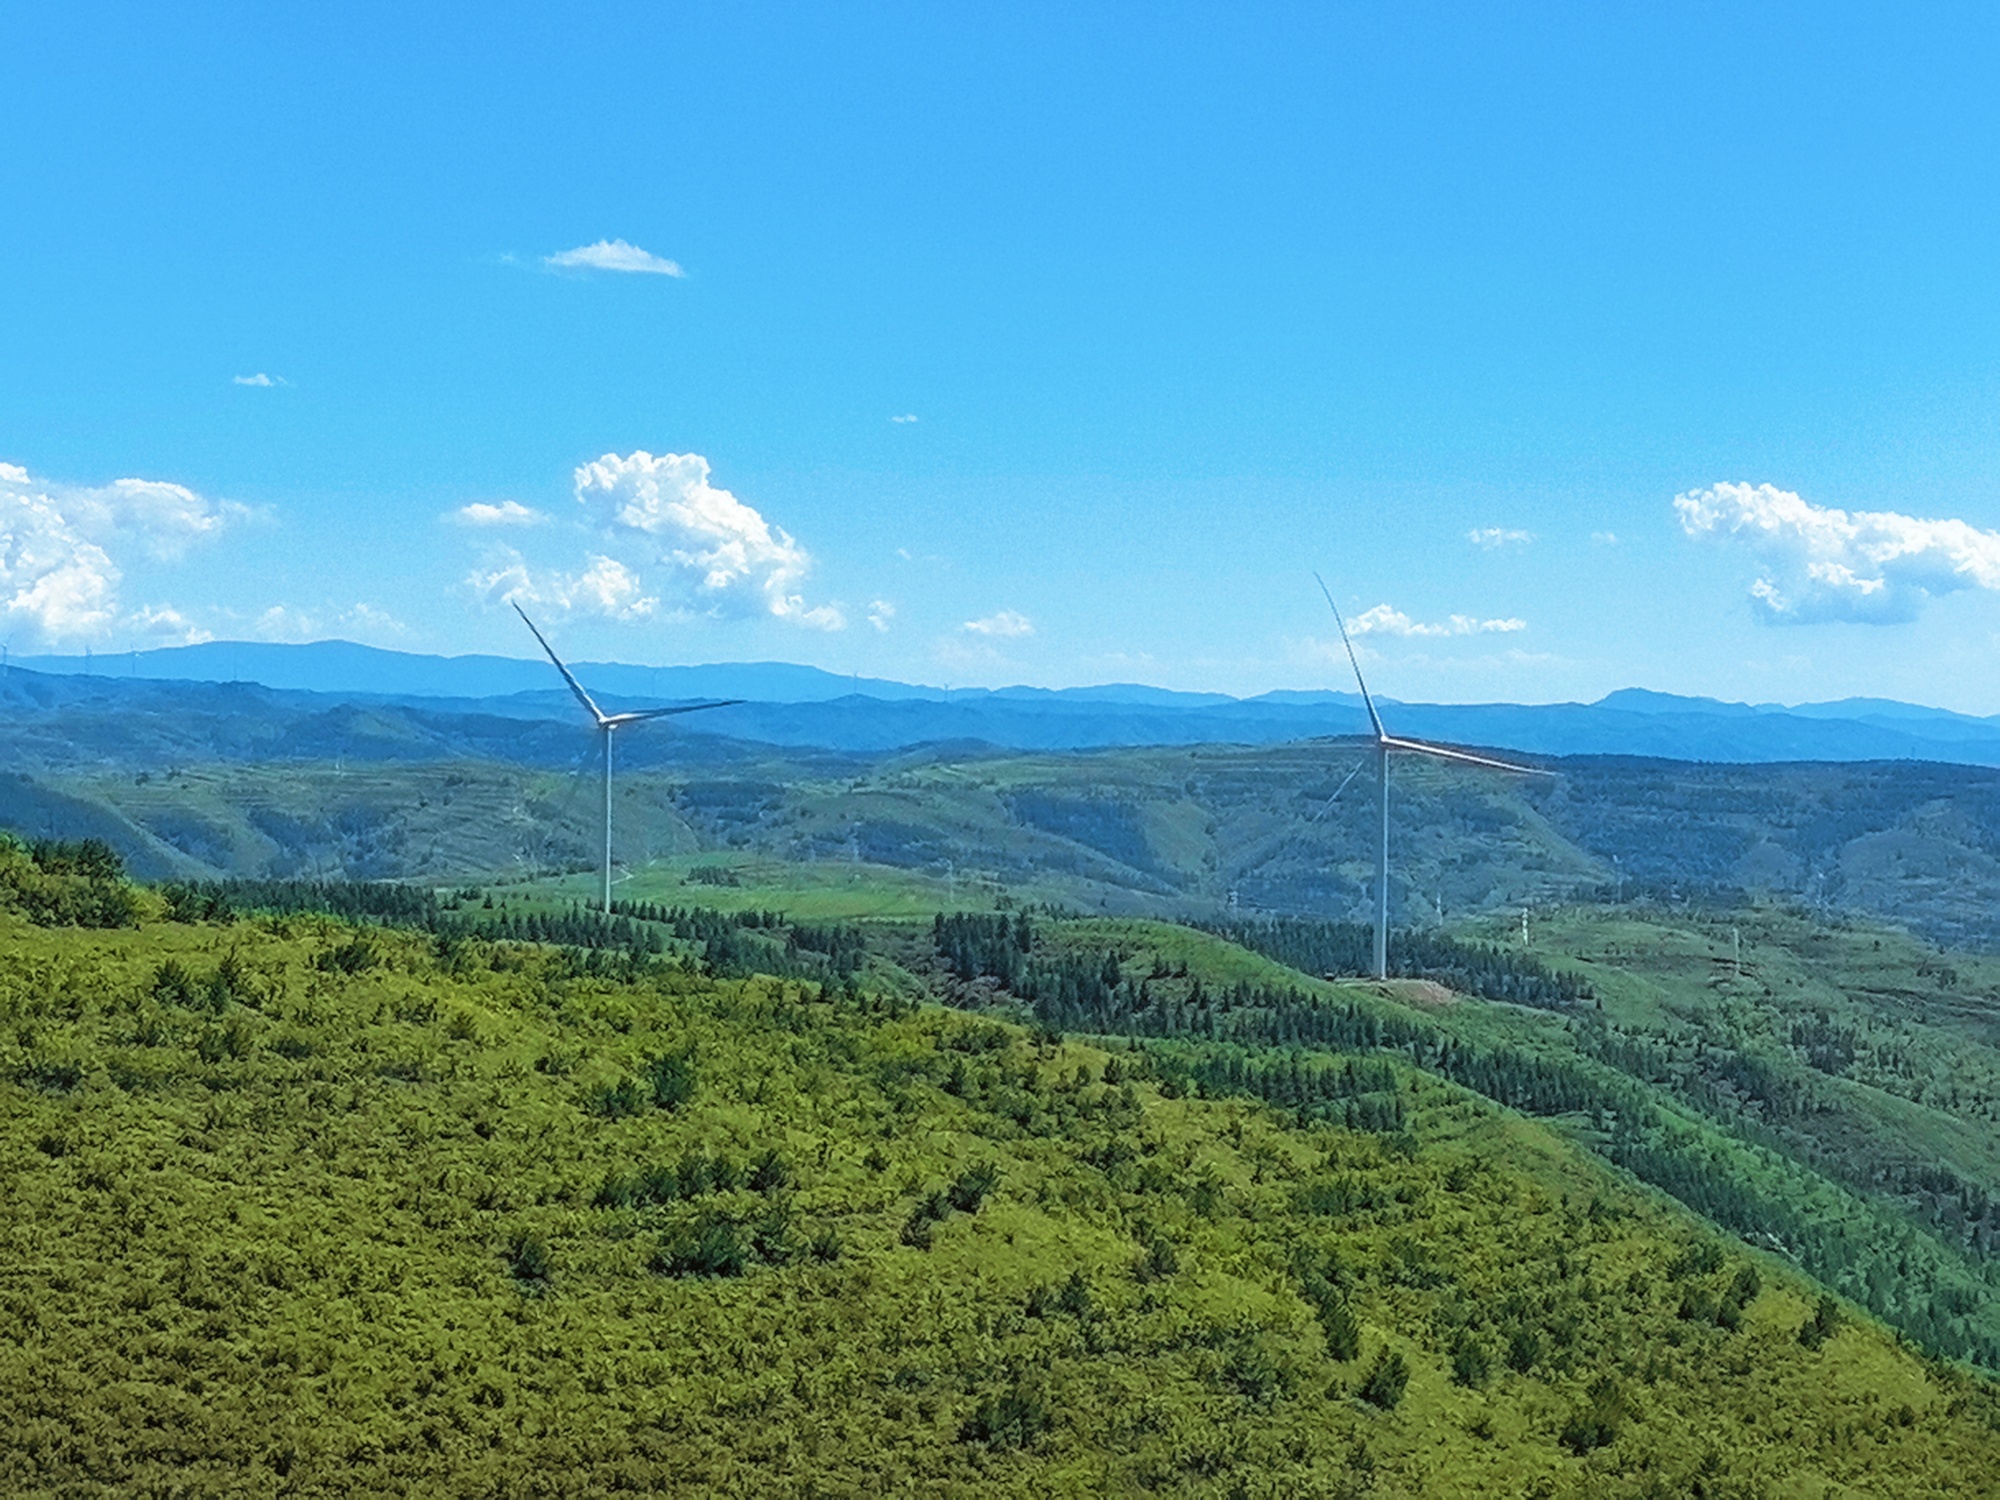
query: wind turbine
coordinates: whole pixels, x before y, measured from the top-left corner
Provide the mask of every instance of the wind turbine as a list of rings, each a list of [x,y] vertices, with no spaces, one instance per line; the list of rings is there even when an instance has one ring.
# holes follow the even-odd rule
[[[608,915],[611,911],[612,865],[612,737],[618,729],[653,719],[734,705],[745,700],[726,700],[673,707],[608,714],[601,710],[558,656],[519,604],[514,602],[514,607],[557,669],[573,694],[591,717],[602,739],[604,850],[602,893],[603,910]]]
[[[1342,617],[1322,577],[1313,574],[1332,610],[1367,710],[1373,734],[1379,790],[1380,820],[1374,936],[1374,967],[1376,979],[1388,978],[1387,946],[1389,894],[1389,762],[1392,749],[1524,775],[1551,775],[1555,773],[1427,743],[1388,735],[1363,679],[1356,654]]]

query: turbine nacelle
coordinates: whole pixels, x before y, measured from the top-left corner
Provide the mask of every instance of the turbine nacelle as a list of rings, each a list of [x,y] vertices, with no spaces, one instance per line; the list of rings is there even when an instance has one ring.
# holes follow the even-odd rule
[[[1376,978],[1387,979],[1387,941],[1389,890],[1389,760],[1391,751],[1408,752],[1515,774],[1553,776],[1554,772],[1425,742],[1389,736],[1366,685],[1355,650],[1339,610],[1322,577],[1314,574],[1335,619],[1371,724],[1380,785],[1380,835],[1374,945]]]
[[[612,777],[612,737],[616,730],[654,719],[734,705],[746,700],[728,700],[607,714],[596,703],[554,651],[542,634],[518,603],[510,601],[601,734],[603,746],[603,781],[604,860],[602,890],[604,911],[609,914],[611,907],[612,858],[611,845]]]
[[[599,729],[614,729],[646,720],[740,704],[747,700],[722,700],[698,704],[607,714],[601,709],[554,651],[540,631],[517,602],[509,601],[535,637],[574,695]]]

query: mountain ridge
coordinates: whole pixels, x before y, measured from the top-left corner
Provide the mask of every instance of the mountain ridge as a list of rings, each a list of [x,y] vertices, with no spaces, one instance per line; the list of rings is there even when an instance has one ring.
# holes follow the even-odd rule
[[[576,672],[608,706],[631,707],[712,697],[744,700],[679,728],[680,734],[797,748],[873,754],[939,743],[986,744],[1002,750],[1086,750],[1147,745],[1266,744],[1369,732],[1359,696],[1334,690],[1281,690],[1243,698],[1122,683],[1080,688],[941,689],[766,662],[659,668],[580,662]],[[0,703],[46,711],[36,722],[11,725],[15,737],[57,730],[47,713],[115,719],[121,740],[145,733],[135,712],[262,722],[249,738],[267,739],[272,716],[309,718],[352,704],[443,720],[567,721],[575,708],[546,662],[522,658],[421,656],[338,642],[302,646],[219,643],[129,655],[124,672],[48,671],[76,664],[69,658],[17,658],[0,677]],[[1614,755],[1734,763],[1906,760],[2000,766],[2000,721],[1881,699],[1792,706],[1735,704],[1631,688],[1590,703],[1424,703],[1377,699],[1394,733],[1532,755]],[[161,672],[203,670],[227,676],[162,676]]]

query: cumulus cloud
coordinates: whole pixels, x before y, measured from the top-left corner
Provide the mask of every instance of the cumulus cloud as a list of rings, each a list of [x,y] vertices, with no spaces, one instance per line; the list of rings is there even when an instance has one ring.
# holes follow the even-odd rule
[[[603,555],[592,557],[586,566],[572,573],[557,569],[535,569],[513,548],[498,548],[467,577],[466,584],[483,599],[496,604],[516,603],[549,606],[564,612],[599,616],[623,623],[649,619],[660,612],[660,597],[647,592],[637,574],[618,559]]]
[[[599,533],[613,544],[607,550],[638,557],[641,568],[660,567],[678,576],[698,606],[713,614],[767,614],[807,628],[833,631],[845,628],[845,616],[836,605],[809,605],[798,588],[813,565],[809,554],[792,536],[728,491],[711,484],[709,461],[697,454],[652,454],[639,450],[625,457],[609,454],[575,470],[575,495]]]
[[[249,621],[249,630],[257,639],[284,642],[306,642],[326,639],[335,634],[368,637],[398,636],[407,632],[408,627],[389,612],[362,601],[346,609],[312,610],[281,604],[272,605]]]
[[[200,644],[214,639],[213,632],[196,625],[178,611],[170,607],[144,606],[132,612],[125,621],[127,628],[139,634],[163,640],[169,644]]]
[[[920,420],[914,412],[891,416],[890,421],[896,424],[911,424],[916,423]]]
[[[867,613],[868,622],[878,632],[886,633],[896,613],[895,605],[888,600],[877,599],[869,605]]]
[[[275,377],[264,372],[258,372],[250,375],[237,375],[232,377],[232,383],[240,386],[260,388],[271,388],[288,384],[284,377]]]
[[[143,479],[121,479],[104,486],[78,486],[33,477],[23,466],[0,463],[0,617],[24,623],[50,641],[101,637],[121,624],[119,595],[126,568],[138,561],[177,562],[192,545],[211,538],[247,512],[240,506],[208,500],[182,485]],[[121,622],[144,629],[157,610]]]
[[[544,263],[552,268],[662,275],[681,279],[686,273],[677,262],[655,255],[621,239],[597,242],[552,254],[544,258]]]
[[[1485,550],[1499,550],[1509,546],[1526,545],[1534,540],[1533,534],[1525,530],[1510,529],[1495,526],[1470,530],[1466,538],[1473,544]]]
[[[463,506],[451,514],[450,519],[462,525],[485,528],[498,527],[522,527],[542,524],[549,519],[546,513],[513,500],[496,503],[474,502]]]
[[[1749,590],[1758,615],[1769,623],[1853,622],[1880,624],[1912,621],[1930,598],[1966,589],[2000,590],[2000,532],[1985,531],[1959,519],[1925,519],[1893,512],[1852,512],[1814,504],[1770,485],[1722,484],[1677,496],[1673,504],[1685,534],[1696,541],[1733,541],[1749,547],[1762,569]]]
[[[990,638],[1019,638],[1034,634],[1034,627],[1028,617],[1010,609],[1002,609],[989,616],[965,622],[960,629],[968,632]]]
[[[1384,602],[1364,612],[1349,623],[1350,634],[1357,636],[1380,635],[1410,638],[1436,638],[1519,632],[1527,628],[1526,621],[1516,618],[1482,618],[1455,613],[1442,622],[1420,622]]]
[[[358,602],[342,616],[342,624],[377,635],[402,635],[407,633],[409,627],[390,612],[365,602]]]

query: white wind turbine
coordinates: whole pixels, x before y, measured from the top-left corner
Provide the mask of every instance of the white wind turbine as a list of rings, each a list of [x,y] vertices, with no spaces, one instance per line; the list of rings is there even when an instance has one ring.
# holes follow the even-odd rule
[[[602,889],[603,911],[611,913],[612,861],[612,743],[614,734],[618,729],[653,719],[734,705],[745,700],[726,700],[673,707],[609,714],[602,711],[558,656],[519,604],[515,602],[514,607],[561,675],[571,691],[591,717],[602,739],[604,854]]]
[[[1514,764],[1446,747],[1387,735],[1359,667],[1358,659],[1340,613],[1322,577],[1314,574],[1334,615],[1372,726],[1380,800],[1380,837],[1378,854],[1374,933],[1374,967],[1376,979],[1388,978],[1387,946],[1389,894],[1389,759],[1391,750],[1406,751],[1523,775],[1554,775],[1543,769]]]

